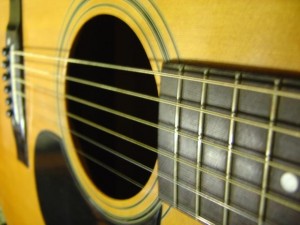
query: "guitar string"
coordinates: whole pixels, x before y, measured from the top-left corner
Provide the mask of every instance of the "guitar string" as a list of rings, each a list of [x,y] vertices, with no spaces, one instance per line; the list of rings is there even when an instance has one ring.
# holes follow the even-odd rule
[[[105,90],[123,94],[147,100],[170,105],[197,112],[202,112],[207,115],[209,115],[228,120],[233,120],[233,121],[256,127],[263,129],[269,130],[271,129],[276,132],[283,134],[292,136],[300,139],[300,130],[290,129],[285,128],[274,125],[275,126],[269,126],[269,120],[265,123],[240,117],[237,116],[233,117],[229,114],[227,115],[223,113],[205,109],[182,103],[178,103],[174,101],[139,93],[138,92],[130,91],[112,86],[93,82],[86,80],[81,79],[68,76],[66,75],[65,80],[76,83]],[[14,68],[30,72],[38,73],[40,75],[48,76],[52,77],[56,75],[55,74],[45,71],[32,68],[17,64]]]
[[[173,178],[164,173],[155,171],[151,168],[144,165],[139,162],[100,143],[74,130],[70,130],[70,132],[79,138],[95,146],[119,157],[151,173],[156,172],[156,175],[172,183],[173,182]],[[176,183],[179,187],[186,189],[186,190],[202,197],[222,207],[226,207],[229,210],[234,212],[240,215],[253,221],[257,220],[255,216],[249,212],[247,213],[242,209],[224,203],[219,199],[217,199],[205,193],[197,191],[187,184],[181,181]],[[132,179],[126,175],[103,163],[89,155],[77,149],[76,150],[79,154],[96,164],[115,174],[121,178],[127,181],[140,188],[143,188],[143,185]],[[58,122],[53,119],[49,119],[45,114],[38,114],[38,116],[51,122],[56,123]],[[194,213],[190,210],[188,211],[182,207],[177,207],[191,215]],[[46,104],[41,104],[45,110],[48,106]],[[163,198],[168,202],[172,203],[168,198]],[[198,217],[192,216],[198,219],[202,217]]]
[[[24,80],[16,79],[16,81],[35,89],[43,92],[54,97],[64,98],[83,105],[107,112],[114,115],[118,116],[149,126],[174,134],[174,130],[170,126],[166,126],[158,124],[121,112],[102,105],[96,104],[92,102],[70,95],[66,94],[61,94],[60,96],[56,93],[48,89],[41,87],[37,87],[36,84],[34,88],[32,84],[27,84]],[[239,151],[239,150],[232,148],[232,153],[245,158],[255,161],[259,163],[264,164],[264,158],[259,157],[249,153]],[[289,172],[293,173],[300,176],[300,168],[287,166],[274,161],[275,162],[270,162],[270,165],[276,168]],[[224,145],[218,144],[208,139],[202,139],[202,143],[210,146],[215,147],[223,151],[228,151],[228,147]],[[198,136],[182,131],[178,131],[180,136],[198,142]]]
[[[68,113],[68,115],[67,116],[82,122],[89,125],[100,128],[100,126],[96,124],[91,121],[85,119],[76,115]],[[218,178],[223,180],[225,179],[222,175],[211,171],[203,168],[201,168],[201,171],[207,173],[212,176],[214,176]],[[158,150],[153,148],[150,146],[145,145],[142,143],[136,143],[135,140],[131,140],[131,142],[135,142],[135,144],[139,144],[139,146],[146,148],[146,149],[156,153],[158,153]],[[160,153],[158,154],[163,155],[163,156],[173,160],[173,155],[171,154],[166,150],[161,150],[160,148]],[[196,169],[196,167],[192,162],[185,160],[177,160],[181,163],[194,169]],[[114,133],[116,137],[117,136],[121,137],[121,135],[119,134],[115,134],[117,133],[113,131],[109,131],[107,132]],[[122,135],[123,138],[129,140],[129,138]],[[256,191],[256,193],[259,193],[259,191]],[[235,183],[233,180],[232,183]],[[25,97],[24,95],[21,97]]]
[[[120,137],[130,142],[130,138],[114,131],[107,129],[101,129],[98,124],[93,124],[92,122],[82,118],[73,114],[68,114],[71,118],[76,119],[88,125],[94,126],[99,129],[103,131],[108,132],[120,138]],[[269,199],[277,202],[283,205],[298,211],[300,211],[300,206],[294,203],[268,193],[265,197]],[[229,180],[230,183],[246,190],[254,193],[258,195],[260,195],[260,191],[253,188],[234,180],[230,179]],[[155,149],[142,143],[139,143],[135,140],[133,140],[134,143],[139,145],[144,148],[152,151],[168,158],[173,159],[172,155],[164,154],[163,154],[161,150]],[[200,171],[206,173],[211,176],[217,177],[217,178],[222,180],[225,181],[225,178],[207,169],[203,168],[199,168]],[[188,166],[195,168],[193,169],[197,169],[197,167],[191,162],[184,160],[180,159],[179,162]],[[25,98],[25,94],[21,94],[23,95],[21,96]]]
[[[219,86],[239,89],[254,92],[285,97],[300,100],[300,93],[289,92],[281,90],[275,90],[271,88],[270,89],[254,86],[242,84],[238,84],[221,81],[205,79],[196,77],[188,76],[185,75],[183,76],[177,74],[150,70],[132,67],[118,65],[107,63],[91,61],[72,58],[64,58],[33,53],[29,52],[19,51],[13,50],[12,54],[16,56],[20,56],[37,59],[54,61],[56,62],[71,63],[81,65],[91,66],[96,67],[122,71],[131,72],[138,74],[148,75],[172,78],[182,80],[197,82],[210,84]],[[209,70],[209,68],[206,69]]]
[[[195,137],[194,138],[195,140]],[[227,150],[227,149],[226,148],[226,150]],[[261,160],[260,161],[261,163]]]
[[[248,155],[243,155],[243,154],[237,151],[233,153],[236,153],[244,157],[250,158],[246,156]],[[77,101],[76,100],[75,98],[71,96],[67,96],[67,98],[70,98],[68,99],[75,101],[73,100]],[[277,167],[281,167],[281,168],[283,167],[279,165],[281,164],[276,164],[276,161],[275,163],[274,161],[273,166]],[[299,174],[299,170],[295,169],[292,171],[297,174]],[[258,158],[260,159],[255,161],[258,161],[262,163],[264,162],[263,159]],[[293,172],[289,169],[291,168],[282,168],[284,169],[288,169],[286,170]],[[91,105],[91,103],[86,104],[85,102],[86,106],[87,105],[91,106]],[[194,138],[193,138],[195,142],[198,139]],[[224,146],[223,149],[227,151],[227,150]],[[208,143],[210,142],[206,143],[211,145],[213,143]],[[183,134],[182,135],[188,137],[190,137]],[[163,129],[165,130],[169,130],[168,127],[167,129]],[[92,106],[95,107],[94,105],[96,104],[93,104]],[[82,100],[79,102],[82,103]],[[157,127],[158,129],[161,127]],[[203,140],[204,142],[206,141],[204,140]]]
[[[224,204],[221,200],[211,196],[203,192],[198,191],[183,182],[177,182],[177,185],[181,187],[214,203],[218,205],[236,213],[252,221],[256,222],[257,220],[256,216],[250,212],[245,213],[244,209],[242,209],[236,206],[235,207],[227,204]],[[147,170],[149,172],[153,172],[153,169],[142,164],[133,159],[122,154],[96,141],[95,141],[88,137],[75,131],[71,130],[70,132],[76,136],[98,147],[127,161],[138,166],[143,169]],[[94,159],[90,156],[80,151],[79,154],[80,154],[97,164],[104,167],[104,168],[109,170],[119,176],[125,176],[128,182],[132,182],[133,180],[127,177],[123,174],[104,164]],[[200,216],[196,216],[191,210],[187,209],[182,206],[178,206],[177,208],[184,211],[199,220],[204,219]],[[173,178],[161,172],[155,171],[158,176],[172,183],[173,182]],[[281,201],[273,197],[271,193],[267,197],[268,199],[273,200],[279,203],[283,203]],[[44,118],[54,123],[58,121],[51,120],[43,114],[38,114]],[[166,197],[162,199],[172,204],[172,201]],[[142,185],[134,181],[134,185],[139,186],[137,187],[142,187]],[[47,105],[43,104],[43,107],[47,107]],[[283,204],[284,205],[288,207],[287,205]],[[267,224],[269,223],[264,223]]]
[[[191,192],[204,198],[216,204],[240,215],[254,222],[257,222],[257,217],[253,213],[249,212],[245,212],[245,209],[243,209],[226,204],[220,200],[213,197],[203,192],[199,192],[188,185],[187,185],[182,182],[175,183],[182,188],[186,189],[186,190]],[[116,155],[121,158],[142,168],[150,172],[154,170],[134,160],[119,153],[114,150],[109,150],[109,148],[77,132],[70,130],[74,135],[100,148],[110,152],[112,154]],[[84,157],[102,167],[112,172],[121,178],[135,185],[140,188],[143,188],[143,185],[140,184],[118,171],[117,171],[111,167],[104,164],[96,160],[92,157],[80,151],[75,150]],[[203,221],[203,218],[200,216],[195,216],[192,210],[182,206],[177,206],[177,208],[183,211],[197,219]],[[160,172],[158,172],[157,176],[167,180],[169,182],[173,182],[172,177],[166,175]],[[169,198],[160,194],[160,199],[172,204],[172,199]],[[269,223],[264,223],[267,224]]]
[[[247,213],[242,209],[235,207],[233,207],[228,204],[224,204],[222,201],[202,192],[200,192],[193,188],[188,184],[185,184],[185,183],[181,181],[177,181],[176,184],[177,185],[191,192],[196,195],[207,195],[206,199],[224,207],[241,215],[247,218],[255,221],[257,219],[252,219],[257,217]],[[97,142],[92,140],[89,138],[79,134],[76,131],[75,134],[78,137],[95,145],[100,148],[105,148],[105,150],[110,152],[111,153],[120,157],[133,164],[138,166],[147,171],[153,173],[154,171],[153,169],[142,164],[131,158],[127,157],[124,155],[119,153],[115,150],[113,150]],[[159,171],[155,171],[157,176],[168,181],[168,182],[173,183],[173,178],[164,173]],[[115,173],[119,176],[127,176],[121,173]],[[171,199],[166,202],[172,203]],[[90,157],[90,161],[94,159]],[[125,179],[129,181],[132,179]],[[139,187],[142,188],[142,185]]]

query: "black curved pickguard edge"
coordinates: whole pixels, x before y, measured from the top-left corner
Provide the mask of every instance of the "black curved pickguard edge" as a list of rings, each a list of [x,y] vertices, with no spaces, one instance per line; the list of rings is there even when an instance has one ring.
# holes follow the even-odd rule
[[[113,223],[108,220],[105,215],[93,206],[83,195],[75,181],[72,174],[69,170],[67,162],[64,155],[64,149],[62,140],[56,135],[48,131],[44,131],[40,133],[36,142],[35,153],[35,170],[36,184],[40,206],[44,220],[47,225],[90,224],[114,225],[119,223]],[[131,223],[129,224],[154,225],[159,225],[161,216],[161,208],[149,219],[143,222],[138,223],[126,221],[123,224]]]

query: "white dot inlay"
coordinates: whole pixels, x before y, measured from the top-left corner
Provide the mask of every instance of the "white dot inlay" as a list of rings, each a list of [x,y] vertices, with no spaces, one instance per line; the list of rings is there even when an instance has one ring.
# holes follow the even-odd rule
[[[280,180],[281,186],[285,191],[289,193],[293,193],[297,191],[299,185],[299,181],[297,176],[289,172],[287,172],[282,175]]]

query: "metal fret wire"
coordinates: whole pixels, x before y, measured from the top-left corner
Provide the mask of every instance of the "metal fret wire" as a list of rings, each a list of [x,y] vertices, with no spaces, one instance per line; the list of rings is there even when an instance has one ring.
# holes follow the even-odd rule
[[[99,125],[95,124],[94,124],[90,121],[86,120],[75,115],[76,118],[77,116],[77,120],[88,125],[95,127],[95,128],[121,138],[127,141],[135,144],[146,149],[162,155],[163,156],[172,159],[172,155],[170,155],[160,152],[157,151],[157,149],[153,148],[142,143],[140,143],[134,140],[132,140],[128,137],[124,135],[120,134],[109,129],[102,129]],[[273,194],[268,194],[267,192],[266,197],[267,198],[285,206],[293,209],[297,211],[300,211],[300,207],[299,205],[286,200],[276,196]],[[247,185],[230,179],[228,181],[232,184],[251,192],[255,193],[260,196],[261,195],[261,191],[257,190],[256,188],[252,187],[248,184]],[[203,168],[199,168],[200,171],[209,175],[217,178],[224,181],[226,180],[223,176],[212,171],[208,169]],[[197,169],[195,165],[191,162],[187,160],[182,159],[178,159],[178,162]],[[25,95],[22,93],[18,93],[21,95],[25,98]],[[69,118],[73,115],[68,115]],[[165,149],[164,151],[168,153]],[[52,92],[50,93],[54,95]]]
[[[243,216],[247,218],[251,218],[249,219],[254,221],[254,217],[255,219],[256,217],[250,214],[245,216],[244,214],[245,214],[244,210],[241,210],[231,206],[225,204],[221,201],[214,198],[204,193],[200,192],[197,190],[195,190],[187,185],[183,184],[182,182],[178,182],[178,185],[190,191],[191,191],[197,195],[198,195],[207,199],[223,207],[225,207],[234,212]],[[300,207],[299,209],[293,207],[293,205],[288,205],[283,203],[282,199],[278,198],[277,197],[270,194],[267,194],[266,196],[267,198],[272,200],[277,201],[277,202],[287,206],[288,207],[292,208],[298,211],[300,211]],[[159,176],[169,181],[170,182],[172,182],[172,178],[169,177],[169,178],[159,174]],[[82,121],[80,122],[85,122],[80,117],[77,118],[80,120]],[[121,135],[115,134],[119,137]],[[23,95],[22,93],[23,97],[25,97],[24,93]],[[95,126],[98,126],[96,123]],[[192,215],[192,212],[189,213]],[[46,115],[41,115],[44,116]],[[115,131],[110,131],[113,132]]]
[[[264,223],[265,211],[266,206],[265,205],[266,199],[265,195],[266,195],[268,183],[269,175],[269,162],[270,162],[273,145],[273,134],[274,134],[272,129],[269,129],[268,132],[266,147],[265,156],[265,160],[263,172],[262,184],[259,209],[258,225],[262,225]],[[278,96],[274,95],[272,97],[271,109],[270,111],[269,124],[270,128],[274,126],[276,118],[276,114],[278,106]],[[274,81],[274,88],[275,90],[279,89],[280,81],[279,79],[278,79]]]
[[[262,122],[246,119],[239,117],[230,118],[232,116],[221,113],[209,110],[203,109],[189,105],[184,104],[151,96],[130,91],[124,89],[118,88],[112,86],[101,84],[96,83],[85,80],[80,79],[67,76],[65,79],[69,81],[78,83],[105,90],[121,93],[127,95],[136,97],[144,99],[174,106],[178,106],[185,109],[194,111],[198,112],[202,112],[205,114],[210,115],[229,120],[233,119],[234,121],[264,129],[270,129],[269,125]],[[274,126],[270,128],[277,132],[295,137],[300,138],[300,131],[288,129],[282,127]],[[24,65],[15,65],[15,68],[19,69],[26,70],[37,73],[44,75],[53,76],[57,74],[52,74],[42,70],[39,70],[23,66]],[[234,87],[238,88],[238,84]],[[274,94],[275,96],[275,91]]]
[[[205,113],[201,112],[199,114],[198,131],[197,150],[197,156],[196,181],[196,190],[202,191],[201,190],[201,174],[200,169],[202,166],[202,151],[203,145],[202,143],[203,139],[204,119],[204,114]],[[202,83],[202,88],[200,104],[200,109],[204,109],[206,101],[207,89],[207,85],[206,83]],[[197,195],[195,201],[195,214],[196,216],[200,216],[200,208],[201,202],[200,196]],[[204,73],[203,78],[206,79],[208,71],[206,70]]]
[[[234,138],[235,122],[232,118],[230,121],[228,144],[227,158],[226,167],[226,179],[224,193],[224,202],[225,204],[229,204],[230,192],[230,185],[229,181],[231,173],[232,161],[232,150],[234,142]],[[238,89],[234,88],[233,90],[232,101],[231,112],[231,116],[233,119],[236,115],[238,99],[238,93],[239,95]],[[228,223],[228,210],[224,208],[223,211],[223,225],[227,225]],[[235,75],[235,84],[239,83],[240,75],[239,73]]]
[[[178,152],[179,146],[178,148],[179,140],[179,134],[178,136],[180,117],[181,111],[179,105],[180,101],[181,103],[182,87],[182,79],[178,79],[177,82],[176,101],[174,124],[174,151],[173,159],[174,157],[173,164],[174,162],[173,173],[174,180],[173,185],[173,204],[177,209],[178,203],[178,189],[177,185],[178,177]],[[185,67],[181,67],[179,70],[179,75],[181,75],[182,76],[184,68]]]

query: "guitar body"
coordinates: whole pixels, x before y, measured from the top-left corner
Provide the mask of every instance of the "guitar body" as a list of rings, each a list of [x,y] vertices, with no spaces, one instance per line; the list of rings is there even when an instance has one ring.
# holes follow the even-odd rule
[[[23,18],[23,51],[52,57],[67,58],[80,58],[83,54],[87,60],[96,61],[95,58],[89,58],[87,52],[81,52],[79,47],[85,40],[83,34],[93,36],[105,45],[110,45],[116,52],[119,43],[123,43],[121,39],[129,40],[133,32],[135,40],[122,50],[120,58],[126,58],[124,54],[135,60],[136,51],[131,51],[131,47],[138,41],[148,62],[146,67],[159,72],[164,63],[170,61],[184,61],[188,62],[233,65],[243,68],[251,68],[275,71],[286,71],[296,74],[300,74],[300,5],[298,1],[235,1],[229,0],[223,1],[181,0],[177,1],[159,0],[128,1],[124,0],[101,0],[81,1],[77,0],[51,1],[24,0],[22,8]],[[151,222],[153,217],[162,215],[161,224],[201,224],[175,208],[170,209],[169,204],[162,203],[162,211],[159,210],[161,205],[158,199],[159,187],[157,180],[158,163],[150,162],[153,171],[143,183],[142,191],[133,193],[110,194],[104,184],[111,182],[109,176],[102,178],[107,181],[101,186],[86,173],[93,168],[86,169],[82,160],[75,150],[77,146],[70,131],[75,125],[67,119],[71,103],[62,99],[73,86],[66,78],[67,73],[78,71],[82,73],[81,69],[71,67],[66,61],[50,60],[42,58],[24,57],[24,65],[29,69],[24,71],[25,87],[28,158],[28,166],[18,160],[15,139],[10,119],[4,115],[7,107],[4,101],[6,95],[0,91],[0,177],[1,181],[0,194],[0,204],[3,208],[8,224],[56,224],[52,221],[72,221],[67,219],[50,220],[52,210],[55,217],[63,216],[72,217],[72,213],[87,213],[89,218],[77,217],[85,221],[91,221],[95,224],[126,224],[128,220],[135,224]],[[1,19],[0,24],[0,44],[5,46],[5,34],[9,16],[9,0],[0,2]],[[110,35],[116,32],[108,29],[110,24],[129,31],[113,43],[109,43]],[[153,84],[157,96],[160,92],[160,78],[154,75],[149,82]],[[99,31],[83,33],[82,27],[94,18],[98,18],[89,24],[93,29],[99,27]],[[44,152],[52,152],[51,147],[43,147],[43,142],[54,142],[54,150],[52,155]],[[77,199],[67,205],[68,198],[63,197],[68,193]],[[56,210],[69,213],[56,215],[55,206],[62,208]],[[53,207],[47,205],[46,199],[53,200]],[[94,49],[90,46],[81,45],[89,51]],[[56,198],[48,194],[63,193]],[[39,76],[37,71],[46,71],[46,74]],[[5,83],[1,81],[0,90],[4,89]],[[80,207],[73,207],[74,204],[80,204]],[[77,112],[75,105],[72,112]],[[44,182],[45,176],[50,178]],[[73,191],[68,192],[67,186]],[[46,187],[53,182],[53,186]]]

